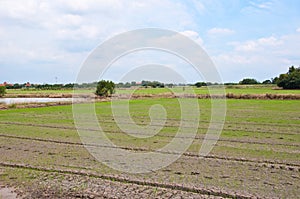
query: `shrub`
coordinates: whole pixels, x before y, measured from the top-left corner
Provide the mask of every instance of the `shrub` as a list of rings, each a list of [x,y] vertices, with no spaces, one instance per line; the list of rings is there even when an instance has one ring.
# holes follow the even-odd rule
[[[104,96],[106,97],[114,93],[115,91],[115,84],[111,81],[102,80],[98,82],[96,92],[95,94],[99,96]]]
[[[251,84],[259,84],[259,83],[256,79],[246,78],[244,79],[238,83],[242,85]]]
[[[263,84],[272,84],[272,81],[270,80],[266,80],[261,83]]]
[[[6,87],[4,86],[0,86],[0,97],[3,97],[6,93]]]
[[[196,86],[198,88],[200,88],[202,86],[206,86],[208,85],[204,82],[198,82],[193,85]]]

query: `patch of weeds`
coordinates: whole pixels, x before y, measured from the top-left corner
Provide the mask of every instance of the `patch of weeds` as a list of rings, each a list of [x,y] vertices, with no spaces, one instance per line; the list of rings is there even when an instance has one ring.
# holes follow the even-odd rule
[[[157,195],[158,188],[156,187],[154,188],[153,189],[153,196],[156,197]]]
[[[11,104],[7,107],[10,109],[16,109],[17,107],[17,105],[15,104]]]

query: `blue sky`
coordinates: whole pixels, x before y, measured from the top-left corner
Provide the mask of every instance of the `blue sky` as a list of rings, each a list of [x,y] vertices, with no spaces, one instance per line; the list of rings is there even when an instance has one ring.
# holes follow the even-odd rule
[[[300,1],[296,0],[257,0],[253,1],[233,0],[222,1],[218,0],[203,1],[191,0],[154,0],[144,1],[122,0],[54,0],[50,1],[42,0],[0,0],[0,82],[6,81],[11,82],[55,83],[56,79],[60,83],[75,82],[78,73],[82,64],[93,49],[106,40],[117,34],[135,29],[153,27],[173,30],[181,33],[198,43],[208,54],[215,64],[224,82],[236,82],[245,77],[252,77],[262,81],[278,75],[287,71],[290,65],[300,66]],[[197,77],[187,75],[185,76],[188,82],[198,81]],[[107,74],[105,77],[115,80],[115,76],[118,70],[114,70],[114,75]],[[136,59],[143,59],[143,56],[136,56]]]

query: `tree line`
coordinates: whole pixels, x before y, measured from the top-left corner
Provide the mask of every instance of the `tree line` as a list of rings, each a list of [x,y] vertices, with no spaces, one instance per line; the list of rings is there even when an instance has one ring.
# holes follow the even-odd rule
[[[219,85],[219,83],[203,82],[197,82],[194,84],[176,84],[170,83],[168,84],[157,81],[149,81],[143,80],[142,82],[138,83],[134,81],[130,82],[123,83],[119,83],[115,84],[115,82],[102,80],[98,82],[76,84],[78,83],[58,84],[30,84],[29,82],[22,84],[17,83],[15,84],[8,84],[0,85],[0,97],[4,96],[6,89],[27,89],[50,90],[57,90],[78,88],[87,89],[92,89],[96,88],[96,94],[100,96],[107,96],[114,93],[115,88],[145,87],[146,88],[162,88],[167,87],[171,88],[175,86],[194,86],[198,87],[214,85]],[[277,86],[286,89],[300,89],[300,67],[297,68],[292,66],[288,69],[287,73],[281,74],[277,77],[267,80],[260,82],[253,78],[245,78],[238,83],[226,83],[221,85],[239,85],[271,84],[277,84]]]
[[[279,87],[283,88],[284,89],[300,89],[300,67],[296,68],[293,66],[289,67],[289,68],[287,73],[281,74],[277,77],[271,78],[271,80],[266,80],[261,83],[255,79],[250,78],[246,78],[240,81],[239,84],[243,85],[252,84],[275,84]]]

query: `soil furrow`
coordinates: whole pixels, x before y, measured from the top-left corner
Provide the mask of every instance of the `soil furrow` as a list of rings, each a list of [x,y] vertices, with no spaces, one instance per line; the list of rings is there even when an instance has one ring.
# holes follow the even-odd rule
[[[249,127],[242,129],[224,127],[223,130],[228,131],[241,132],[260,133],[264,134],[267,133],[277,134],[284,135],[299,135],[300,131],[298,133],[297,131],[295,132],[285,131],[283,132],[269,131],[257,129],[248,129]],[[151,124],[151,126],[156,127],[171,127],[176,128],[181,127],[178,125],[174,125],[166,124],[162,125],[156,124]],[[115,122],[111,120],[99,120],[99,123],[110,124],[115,124]],[[145,125],[145,123],[140,123],[122,122],[117,122],[120,124],[128,124]],[[18,125],[19,124],[23,125],[22,123],[14,122],[0,122],[0,124],[14,124]],[[209,128],[207,127],[198,127],[198,129],[203,130],[205,130]],[[186,129],[193,128],[191,127],[190,127],[185,126],[180,128]],[[216,123],[214,124],[219,124],[217,123]],[[33,123],[32,125],[34,125]],[[211,129],[213,129],[212,127]]]
[[[221,190],[213,189],[215,188],[208,189],[196,187],[190,187],[179,184],[172,184],[162,183],[150,181],[144,181],[113,175],[109,175],[101,174],[93,172],[82,171],[66,169],[58,169],[43,167],[39,167],[26,164],[19,164],[3,162],[0,162],[0,166],[7,167],[16,168],[27,169],[45,172],[51,172],[76,175],[93,177],[111,181],[116,181],[118,182],[145,186],[162,188],[187,192],[191,192],[199,194],[206,195],[218,196],[228,198],[238,198],[245,199],[252,198],[255,196],[249,195],[244,195],[236,192],[232,193]]]
[[[244,158],[228,157],[214,155],[200,156],[201,155],[194,153],[186,152],[181,155],[183,155],[188,157],[192,157],[208,159],[214,159],[226,161],[243,162],[241,163],[253,164],[256,166],[265,167],[274,169],[278,169],[294,171],[300,171],[300,164],[282,162],[276,161],[266,160],[248,159]],[[63,141],[54,140],[38,138],[32,138],[28,137],[16,136],[0,134],[1,137],[11,138],[16,139],[20,139],[36,141],[43,142],[47,142],[59,144],[73,145],[84,146],[82,143]],[[177,152],[163,151],[157,151],[144,148],[124,147],[120,147],[122,146],[117,147],[101,145],[97,145],[85,144],[86,146],[90,146],[102,148],[120,148],[125,150],[129,150],[139,152],[154,152],[165,154],[174,154],[178,155],[182,154]]]
[[[241,140],[235,139],[236,140],[230,139],[220,138],[216,140],[219,141],[221,141],[238,143],[255,144],[267,144],[272,145],[285,146],[300,147],[300,144],[294,143],[285,143],[268,141],[264,140],[264,141],[245,140]],[[27,126],[43,127],[48,128],[62,129],[77,130],[98,131],[100,131],[97,129],[93,129],[89,128],[87,129],[71,127],[63,126],[57,126],[41,124],[22,123],[14,122],[0,122],[0,124],[16,125]],[[188,139],[192,138],[194,139],[203,140],[204,139],[204,135],[200,135],[200,136],[193,137],[185,136],[177,136],[177,138],[184,139]],[[170,135],[166,135],[158,134],[157,137],[161,137],[172,138],[175,136]],[[104,131],[107,133],[124,133],[121,131],[115,131],[109,130],[111,131]],[[141,135],[145,135],[141,132],[137,133],[133,133],[131,134]],[[211,139],[209,140],[213,140],[215,139]]]
[[[300,124],[288,124],[272,123],[258,122],[260,123],[254,122],[236,122],[226,121],[226,124],[244,125],[252,125],[269,126],[287,127],[300,127]],[[99,118],[103,118],[105,122],[107,119],[111,120],[114,118],[110,115],[99,115]],[[186,119],[166,118],[168,119],[166,120],[178,122],[183,121],[191,121],[187,119]],[[149,119],[149,117],[147,116],[141,116],[137,117],[135,116],[131,116],[132,119]],[[204,123],[209,123],[212,121],[206,120],[202,120],[199,122]],[[160,119],[154,118],[151,119],[154,121],[160,121]],[[124,118],[126,119],[128,117],[122,116],[117,116],[120,118]],[[44,115],[39,115],[39,117],[42,117]],[[70,117],[66,117],[63,119],[67,119]],[[214,123],[218,124],[220,123],[216,122]],[[27,116],[30,117],[30,115]],[[233,116],[236,117],[236,115]],[[47,117],[49,117],[48,115]]]

